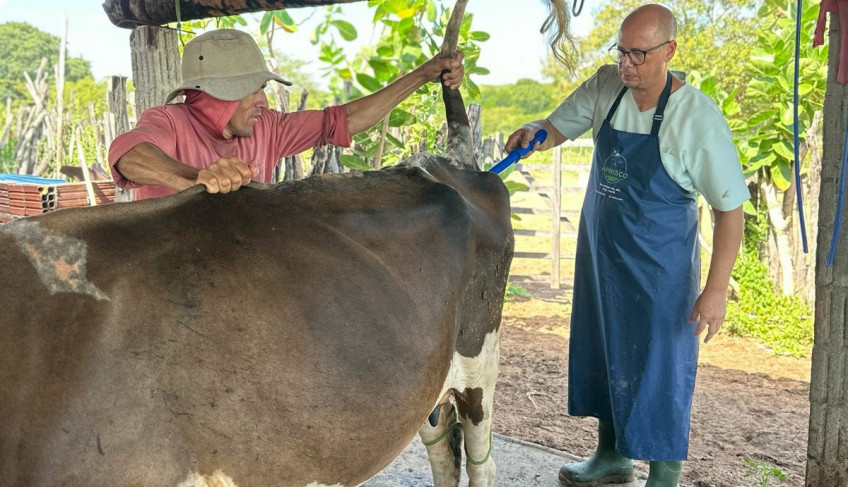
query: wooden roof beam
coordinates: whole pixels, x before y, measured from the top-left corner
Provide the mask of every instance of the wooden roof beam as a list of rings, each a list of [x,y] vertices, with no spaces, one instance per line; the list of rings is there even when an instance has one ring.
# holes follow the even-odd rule
[[[363,0],[179,0],[179,20],[184,21],[254,12],[300,7],[312,7],[332,4],[357,2]],[[177,21],[177,11],[174,0],[105,0],[103,4],[104,9],[111,22],[118,27],[133,28],[143,25],[161,25]]]

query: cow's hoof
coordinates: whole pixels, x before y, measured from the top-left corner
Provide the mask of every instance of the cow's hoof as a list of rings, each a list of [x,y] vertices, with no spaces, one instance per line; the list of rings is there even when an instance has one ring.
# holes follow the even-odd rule
[[[628,459],[626,463],[617,463],[604,465],[599,462],[586,461],[574,464],[563,466],[559,471],[559,480],[561,484],[570,487],[593,487],[611,484],[618,484],[631,482],[635,480],[633,462]]]

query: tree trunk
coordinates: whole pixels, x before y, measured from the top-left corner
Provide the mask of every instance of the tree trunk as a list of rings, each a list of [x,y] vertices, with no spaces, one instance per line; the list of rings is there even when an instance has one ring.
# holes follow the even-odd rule
[[[794,280],[796,287],[796,293],[812,308],[815,302],[815,279],[816,245],[818,232],[819,212],[819,201],[821,178],[821,152],[819,142],[822,115],[819,111],[815,116],[807,134],[807,151],[809,155],[809,173],[802,178],[804,201],[805,226],[807,234],[808,252],[804,254],[800,231],[800,225],[793,225],[794,257]]]
[[[845,443],[848,438],[848,403],[845,399],[848,394],[848,307],[848,231],[843,227],[833,267],[826,266],[835,219],[842,154],[848,108],[848,87],[836,83],[837,63],[840,53],[839,16],[830,13],[828,82],[824,106],[823,153],[821,176],[822,185],[819,202],[819,229],[817,247],[816,276],[815,336],[812,357],[812,372],[810,396],[811,407],[807,459],[806,486],[848,486],[848,448]]]
[[[254,12],[297,7],[312,7],[338,3],[350,3],[362,0],[180,0],[176,9],[174,0],[104,0],[103,7],[110,21],[118,27],[133,28],[143,25],[161,25],[179,21],[184,21],[226,16]]]
[[[770,233],[776,251],[769,256],[773,259],[776,255],[779,268],[780,291],[785,295],[794,294],[794,276],[791,256],[790,233],[791,212],[789,219],[785,215],[784,205],[783,201],[785,194],[778,195],[776,187],[768,181],[764,181],[760,186],[761,194],[766,203],[770,226]]]
[[[179,37],[176,31],[157,27],[143,26],[133,30],[130,37],[133,77],[135,85],[135,93],[136,113],[140,114],[145,110],[154,106],[164,104],[168,93],[181,84],[180,57],[178,49]]]

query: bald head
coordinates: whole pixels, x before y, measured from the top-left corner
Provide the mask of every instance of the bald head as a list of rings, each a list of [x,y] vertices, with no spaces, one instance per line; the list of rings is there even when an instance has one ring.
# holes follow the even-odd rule
[[[676,20],[672,12],[667,8],[661,5],[655,4],[648,4],[634,10],[623,20],[620,30],[620,34],[626,30],[639,32],[654,39],[658,42],[675,39],[677,32],[677,25]]]

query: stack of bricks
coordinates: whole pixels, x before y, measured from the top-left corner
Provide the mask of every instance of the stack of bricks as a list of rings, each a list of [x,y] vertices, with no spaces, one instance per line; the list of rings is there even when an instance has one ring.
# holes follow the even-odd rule
[[[8,222],[23,217],[37,215],[58,209],[89,206],[89,198],[85,183],[67,183],[51,182],[47,184],[0,180],[0,224]],[[114,202],[115,186],[113,181],[92,181],[92,187],[96,205]]]

